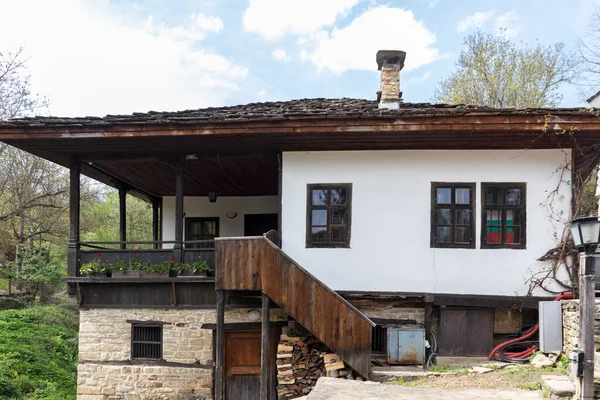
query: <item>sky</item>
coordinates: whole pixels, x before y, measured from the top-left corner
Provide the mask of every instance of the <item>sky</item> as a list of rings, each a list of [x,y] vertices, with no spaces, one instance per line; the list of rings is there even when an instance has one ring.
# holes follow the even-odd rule
[[[479,28],[486,32],[506,35],[517,43],[549,45],[560,41],[573,50],[578,38],[583,37],[591,10],[600,0],[387,0],[24,0],[0,0],[0,52],[23,46],[33,92],[48,97],[50,104],[46,114],[64,116],[98,116],[151,111],[171,111],[257,102],[316,97],[352,97],[374,99],[380,83],[374,54],[380,49],[405,50],[407,54],[405,66],[401,73],[401,88],[405,102],[431,102],[436,83],[453,72],[466,35]],[[564,84],[561,106],[576,107],[585,105],[580,89]]]

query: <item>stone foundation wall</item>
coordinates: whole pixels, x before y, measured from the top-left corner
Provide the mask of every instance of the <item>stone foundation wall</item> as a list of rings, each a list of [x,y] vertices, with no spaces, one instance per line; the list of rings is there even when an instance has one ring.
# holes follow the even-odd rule
[[[181,400],[210,399],[213,379],[212,330],[201,328],[202,324],[216,322],[216,311],[196,309],[181,310],[173,309],[81,309],[80,317],[78,384],[78,400],[100,400],[177,399]],[[151,362],[131,361],[131,325],[128,321],[155,321],[163,324],[163,362]],[[225,312],[225,323],[251,322],[248,317],[248,309],[232,309]],[[271,312],[271,320],[276,321],[284,320],[288,317],[283,311],[276,309]]]
[[[350,299],[349,302],[355,307],[369,318],[398,319],[414,320],[418,323],[423,324],[425,317],[425,312],[424,305],[417,305],[419,304],[409,305],[403,304],[393,300],[360,300]]]
[[[563,335],[563,352],[568,355],[572,349],[579,348],[579,300],[562,300],[562,307]],[[596,377],[600,377],[600,348],[600,300],[596,300],[595,309],[595,327],[594,331],[595,339],[595,350],[594,359],[595,369],[594,374]]]

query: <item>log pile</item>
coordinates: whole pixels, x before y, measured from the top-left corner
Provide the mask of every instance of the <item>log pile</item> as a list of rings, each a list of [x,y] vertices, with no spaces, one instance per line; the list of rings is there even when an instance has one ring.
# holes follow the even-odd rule
[[[295,321],[291,321],[289,326],[283,329],[277,351],[277,375],[278,383],[277,390],[279,399],[291,399],[306,395],[312,390],[321,376],[325,376],[354,379],[353,371],[345,365],[343,361]]]

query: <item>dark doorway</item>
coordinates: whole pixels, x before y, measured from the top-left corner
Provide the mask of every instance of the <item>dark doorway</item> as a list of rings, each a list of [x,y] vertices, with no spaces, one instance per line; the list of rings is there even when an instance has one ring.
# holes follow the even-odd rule
[[[492,349],[493,331],[493,309],[472,309],[450,308],[443,308],[441,311],[441,324],[440,350],[439,352],[441,356],[487,356]]]
[[[278,226],[278,216],[275,212],[274,214],[244,214],[244,236],[260,236],[267,232],[271,230],[277,230]]]
[[[233,331],[225,332],[225,349],[224,353],[225,361],[225,388],[227,400],[260,400],[260,394],[261,350],[261,330],[249,330],[247,331]],[[270,399],[276,399],[276,377],[274,376],[275,366],[276,345],[275,337],[280,335],[275,335],[275,329],[271,328],[271,346],[270,375]]]

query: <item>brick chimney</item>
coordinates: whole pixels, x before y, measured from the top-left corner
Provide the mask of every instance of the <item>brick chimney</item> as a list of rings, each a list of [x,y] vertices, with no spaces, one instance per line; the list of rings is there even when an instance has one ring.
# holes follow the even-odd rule
[[[376,59],[378,66],[378,70],[381,70],[381,82],[380,91],[377,92],[378,98],[378,108],[383,108],[398,109],[402,94],[400,90],[400,71],[404,66],[406,52],[395,50],[379,50],[376,55]]]

